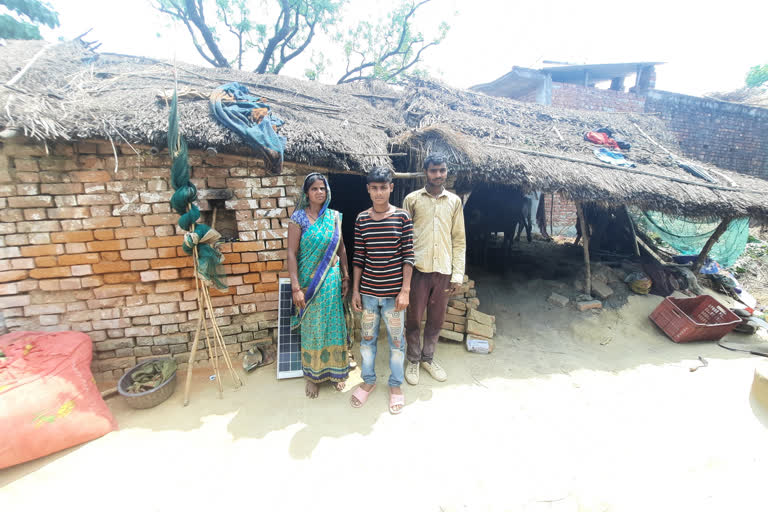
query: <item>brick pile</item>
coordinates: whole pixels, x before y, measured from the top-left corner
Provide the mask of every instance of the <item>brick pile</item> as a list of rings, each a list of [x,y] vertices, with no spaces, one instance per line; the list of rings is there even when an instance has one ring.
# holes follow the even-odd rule
[[[478,309],[480,304],[474,282],[465,275],[464,282],[461,287],[449,302],[446,313],[445,320],[439,335],[441,340],[456,342],[465,342],[468,336],[478,339],[491,341],[496,332],[495,317],[482,313]]]
[[[0,144],[0,309],[10,330],[77,330],[88,334],[94,341],[94,360],[92,368],[97,379],[114,379],[142,359],[171,355],[185,368],[198,314],[191,258],[181,250],[182,231],[176,226],[178,215],[170,211],[169,158],[151,155],[149,147],[130,147],[95,141],[44,146],[22,138]],[[310,169],[286,163],[282,176],[269,176],[259,159],[228,155],[211,156],[199,151],[190,151],[191,178],[200,191],[198,204],[203,212],[211,210],[209,199],[227,197],[224,211],[236,221],[239,240],[221,245],[229,290],[210,292],[228,351],[235,356],[257,343],[271,344],[277,321],[278,278],[285,273],[287,221],[299,191],[296,184]],[[197,364],[207,364],[207,350],[197,351]]]

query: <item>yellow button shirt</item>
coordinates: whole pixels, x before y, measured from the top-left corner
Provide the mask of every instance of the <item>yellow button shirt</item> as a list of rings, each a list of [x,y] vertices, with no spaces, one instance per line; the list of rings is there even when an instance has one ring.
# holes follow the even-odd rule
[[[413,243],[416,269],[424,273],[435,272],[451,276],[451,282],[462,283],[465,270],[465,255],[466,243],[462,201],[458,196],[445,190],[435,198],[423,188],[407,195],[402,206],[410,215],[413,221],[414,230]]]

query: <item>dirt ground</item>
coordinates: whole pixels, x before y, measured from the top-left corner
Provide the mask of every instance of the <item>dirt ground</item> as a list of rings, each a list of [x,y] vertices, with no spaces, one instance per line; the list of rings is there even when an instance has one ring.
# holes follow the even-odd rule
[[[356,369],[342,394],[324,386],[317,401],[304,398],[302,380],[276,381],[274,365],[248,375],[244,389],[227,389],[222,400],[205,374],[195,374],[191,405],[182,408],[182,387],[165,403],[151,410],[128,410],[119,397],[108,401],[121,429],[93,442],[0,472],[1,510],[108,510],[112,511],[225,510],[586,511],[682,511],[765,510],[765,476],[768,472],[768,413],[749,397],[754,370],[766,359],[725,350],[712,343],[673,344],[646,318],[662,298],[631,295],[621,308],[583,313],[547,304],[547,295],[563,286],[521,263],[519,271],[503,275],[474,271],[483,311],[497,316],[496,351],[490,355],[470,354],[459,344],[440,344],[438,354],[450,377],[440,384],[424,374],[418,387],[405,385],[407,404],[399,417],[387,413],[385,339],[380,339],[378,365],[380,384],[362,410],[349,407],[350,390],[362,380]],[[709,365],[691,373],[701,355]]]

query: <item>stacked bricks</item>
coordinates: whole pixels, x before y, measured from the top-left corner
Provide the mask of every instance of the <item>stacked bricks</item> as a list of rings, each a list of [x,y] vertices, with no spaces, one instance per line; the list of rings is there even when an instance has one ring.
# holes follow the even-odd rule
[[[45,146],[24,137],[5,141],[0,146],[0,309],[10,330],[75,330],[87,333],[95,343],[92,368],[97,379],[113,380],[139,361],[158,356],[172,356],[185,368],[188,359],[198,314],[192,259],[181,250],[182,232],[176,224],[179,216],[170,210],[169,157],[151,155],[149,147],[130,147],[97,140]],[[257,343],[272,343],[277,321],[278,278],[285,275],[287,222],[298,191],[296,184],[309,170],[286,163],[282,176],[269,176],[260,159],[228,155],[211,156],[192,150],[189,158],[201,210],[210,210],[209,198],[231,197],[224,203],[229,214],[235,217],[240,241],[222,244],[228,290],[210,290],[227,349],[235,356]],[[197,364],[207,365],[207,350],[197,351]]]
[[[442,341],[465,342],[467,335],[489,340],[495,335],[495,317],[479,312],[478,308],[480,304],[475,287],[475,282],[471,280],[465,274],[463,284],[449,302],[446,312],[445,320],[439,335]]]

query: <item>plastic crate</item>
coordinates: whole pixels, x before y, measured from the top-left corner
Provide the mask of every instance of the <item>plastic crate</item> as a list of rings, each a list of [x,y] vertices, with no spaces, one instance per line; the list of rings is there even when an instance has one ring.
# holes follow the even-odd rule
[[[668,297],[664,299],[649,317],[669,338],[678,343],[697,341],[717,341],[737,326],[742,321],[739,317],[708,294],[691,298],[680,298]]]

